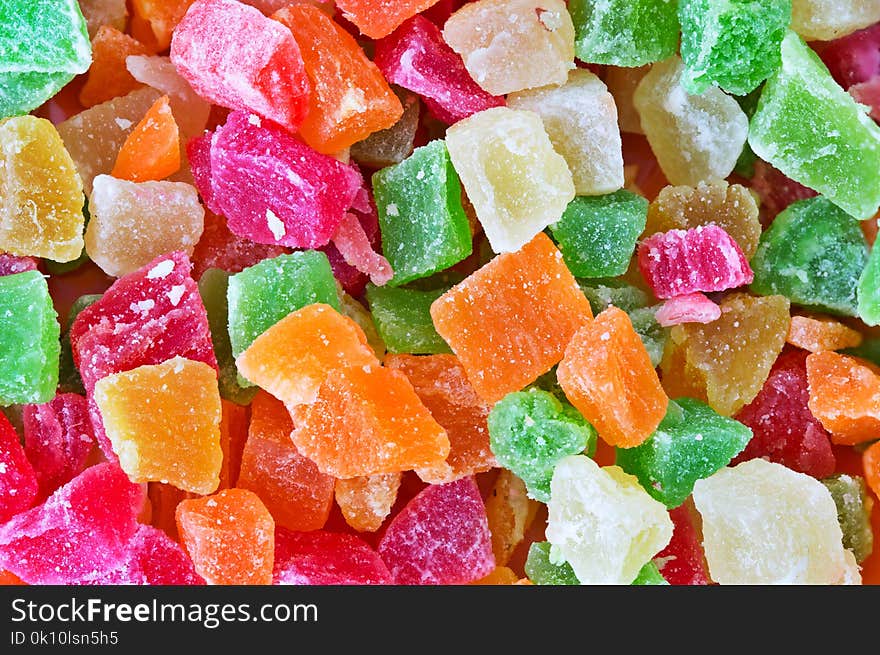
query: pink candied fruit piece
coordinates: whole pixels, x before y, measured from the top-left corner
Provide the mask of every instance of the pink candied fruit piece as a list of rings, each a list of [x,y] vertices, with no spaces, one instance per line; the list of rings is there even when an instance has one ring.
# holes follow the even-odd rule
[[[672,585],[709,585],[709,580],[705,564],[704,551],[700,543],[700,539],[694,526],[692,516],[687,505],[682,505],[669,511],[674,527],[672,537],[666,547],[655,556],[654,561],[663,577]]]
[[[880,122],[880,74],[874,76],[867,81],[853,85],[847,90],[857,102],[870,107],[869,115],[876,121]]]
[[[702,293],[696,292],[671,298],[665,301],[655,314],[656,321],[664,328],[683,323],[709,323],[721,317],[721,308]]]
[[[212,203],[219,214],[226,216],[229,228],[234,234],[261,243],[303,248],[316,248],[327,244],[355,200],[363,181],[359,171],[331,157],[319,153],[286,132],[278,125],[241,112],[231,112],[224,125],[215,130],[211,143],[210,155]]]
[[[378,545],[378,553],[389,569],[396,583],[404,585],[431,584],[464,584],[483,577],[493,570],[495,564],[486,512],[478,487],[473,477],[466,477],[450,483],[428,486],[411,499],[389,524]]]
[[[70,584],[83,580],[95,572],[115,568],[126,556],[128,543],[138,527],[136,520],[145,499],[142,486],[130,482],[126,474],[114,463],[105,462],[88,468],[49,497],[44,503],[19,514],[0,527],[0,569],[8,570],[29,584]]]
[[[166,535],[162,530],[146,525],[140,525],[132,538],[127,544],[125,557],[115,568],[87,577],[82,583],[96,585],[205,585],[205,581],[196,571],[192,561],[182,547]]]
[[[39,486],[38,501],[42,501],[57,489],[71,480],[84,470],[89,456],[95,443],[93,428],[89,416],[88,402],[85,397],[72,393],[59,394],[49,403],[23,406],[24,443],[25,451],[34,468]]]
[[[293,131],[301,124],[307,113],[310,87],[300,51],[290,31],[281,24],[266,17],[257,9],[233,0],[197,0],[189,9],[174,31],[171,44],[170,57],[179,74],[187,81],[196,93],[212,103],[225,107],[254,113],[274,121]]]
[[[765,162],[758,160],[755,164],[755,171],[751,181],[751,187],[758,195],[760,199],[760,219],[763,227],[767,227],[780,212],[796,201],[814,197],[818,194],[815,191],[785,176],[782,172]]]
[[[19,256],[6,253],[0,253],[0,276],[10,275],[33,270],[37,270],[38,266],[38,262],[36,258],[27,256]]]
[[[143,267],[118,279],[96,302],[79,314],[69,329],[74,362],[81,375],[86,392],[95,436],[105,455],[110,461],[116,461],[116,456],[104,431],[100,413],[94,400],[94,387],[98,380],[110,374],[127,371],[143,365],[159,364],[176,356],[203,362],[217,369],[207,316],[197,285],[190,275],[191,263],[185,252],[177,251],[158,257]]]
[[[211,178],[211,142],[214,132],[208,132],[188,140],[185,147],[195,187],[208,210],[219,215],[221,211],[214,202]]]
[[[365,230],[358,217],[348,211],[333,236],[332,242],[346,263],[368,276],[375,285],[381,286],[387,283],[393,276],[393,271],[390,264],[386,258],[375,251]]]
[[[375,62],[388,81],[420,95],[431,113],[441,122],[452,124],[475,113],[486,109],[505,105],[505,99],[488,93],[475,82],[467,70],[460,56],[444,41],[439,27],[425,17],[417,15],[406,22],[390,35],[377,42],[376,47]]]
[[[228,228],[225,218],[207,210],[204,219],[204,229],[191,257],[193,265],[192,278],[199,280],[204,271],[210,268],[218,268],[231,273],[237,273],[266,259],[270,259],[291,252],[289,247],[257,243],[233,234]]]
[[[880,72],[880,23],[871,26],[823,44],[818,49],[820,57],[826,65],[834,79],[845,89],[849,89],[852,85],[865,82]]]
[[[638,261],[641,273],[658,298],[665,299],[697,292],[721,291],[752,283],[753,273],[745,256],[735,240],[722,228],[712,223],[687,230],[676,229],[654,234],[642,242],[638,250]]]
[[[31,508],[38,496],[38,479],[32,466],[20,442],[19,437],[15,429],[4,414],[0,412],[0,525],[22,512]]]
[[[354,535],[320,530],[305,532],[295,532],[276,526],[275,539],[275,557],[273,577],[273,584],[290,585],[381,585],[393,583],[391,574],[379,555],[363,540]]]
[[[761,390],[752,402],[739,411],[734,418],[752,429],[754,435],[743,451],[731,462],[731,466],[756,458],[764,458],[799,472],[818,478],[828,477],[835,472],[836,460],[832,449],[831,436],[808,409],[809,391],[806,364],[808,351],[793,349],[779,356]]]
[[[358,297],[362,294],[369,279],[367,275],[348,263],[340,252],[332,242],[320,248],[328,257],[334,276],[348,294],[354,297]],[[378,252],[381,246],[381,241],[377,210],[371,193],[364,185],[355,197],[355,201],[349,213],[355,214],[367,237],[372,250]]]

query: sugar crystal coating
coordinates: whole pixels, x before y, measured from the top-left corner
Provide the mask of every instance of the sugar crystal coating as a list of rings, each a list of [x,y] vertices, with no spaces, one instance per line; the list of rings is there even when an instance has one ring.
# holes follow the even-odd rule
[[[438,0],[372,0],[338,0],[337,6],[345,18],[355,24],[362,33],[370,38],[377,39],[387,36],[406,20],[436,4]]]
[[[87,108],[126,94],[142,86],[127,70],[125,64],[126,57],[130,55],[147,55],[150,49],[136,39],[109,25],[102,25],[92,39],[92,61],[86,76],[86,80],[77,96],[80,104]]]
[[[534,584],[543,585],[579,585],[580,583],[571,566],[567,561],[555,562],[551,553],[552,545],[546,542],[535,542],[530,545],[524,568],[526,575]]]
[[[37,499],[39,491],[39,478],[27,456],[16,431],[4,414],[0,418],[0,487],[0,524],[4,523],[21,512],[30,508]]]
[[[273,577],[273,584],[293,585],[359,585],[392,584],[393,580],[389,571],[377,553],[364,541],[353,535],[318,530],[297,532],[276,527],[275,544],[275,561]]]
[[[820,352],[826,350],[840,350],[850,348],[855,348],[861,345],[863,338],[861,333],[828,316],[792,315],[791,324],[786,342],[809,352]]]
[[[379,335],[390,353],[426,354],[451,353],[448,345],[437,332],[431,319],[430,308],[433,302],[449,289],[443,288],[427,291],[407,288],[381,287],[371,285],[366,288],[366,298]]]
[[[871,0],[792,0],[792,29],[807,40],[822,40],[826,41],[838,38],[880,21],[880,6]]]
[[[806,361],[809,395],[808,405],[811,412],[831,434],[832,443],[852,445],[870,441],[876,438],[880,420],[880,369],[863,359],[828,351],[808,355]]]
[[[337,479],[335,483],[335,499],[348,525],[360,532],[374,532],[379,529],[389,515],[396,500],[401,481],[401,473],[390,473],[344,479]]]
[[[655,313],[655,317],[659,325],[663,327],[692,322],[701,323],[710,323],[721,316],[721,308],[699,291],[667,299]]]

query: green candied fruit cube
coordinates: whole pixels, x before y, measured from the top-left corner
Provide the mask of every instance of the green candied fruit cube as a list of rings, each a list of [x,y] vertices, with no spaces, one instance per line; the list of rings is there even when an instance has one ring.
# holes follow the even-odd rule
[[[611,278],[607,279],[600,279],[578,280],[578,285],[589,301],[594,315],[599,314],[609,306],[613,305],[629,313],[636,309],[643,308],[650,304],[650,298],[646,292],[619,279]]]
[[[0,277],[0,405],[49,402],[55,395],[59,377],[60,339],[60,327],[45,277],[38,271],[29,271]]]
[[[689,93],[700,94],[714,84],[731,94],[744,95],[752,91],[778,68],[781,62],[780,45],[790,23],[792,7],[790,0],[679,0],[678,15],[681,26],[681,55],[686,69],[681,83]]]
[[[676,0],[570,0],[568,6],[575,28],[575,51],[577,59],[589,63],[607,64],[626,67],[636,67],[665,59],[677,53],[679,41],[679,25]]]
[[[665,346],[669,338],[671,329],[661,326],[656,319],[656,312],[660,305],[650,307],[638,308],[628,312],[633,328],[640,337],[649,355],[652,364],[655,368],[660,364]]]
[[[77,393],[83,396],[86,392],[80,374],[75,364],[72,352],[72,346],[70,341],[69,328],[74,322],[79,313],[99,300],[103,296],[99,294],[86,294],[77,298],[72,304],[68,313],[67,328],[62,332],[60,340],[59,375],[58,392],[63,393]]]
[[[654,561],[650,561],[642,567],[634,581],[630,584],[640,586],[645,586],[668,585],[669,583],[661,574],[657,565]]]
[[[198,282],[199,293],[206,311],[214,350],[219,369],[218,384],[221,397],[242,405],[249,405],[258,389],[246,381],[247,386],[239,385],[239,377],[233,356],[228,327],[228,306],[227,297],[230,275],[227,271],[216,268],[209,268],[203,272]]]
[[[873,534],[870,516],[873,502],[868,494],[865,480],[860,476],[852,476],[844,474],[839,474],[821,481],[829,490],[836,505],[838,513],[838,518],[843,535],[843,546],[851,551],[860,565],[871,553],[873,549]]]
[[[764,295],[780,294],[787,297],[792,303],[830,313],[849,316],[857,316],[857,289],[860,277],[868,261],[868,247],[857,220],[824,197],[819,196],[794,203],[778,215],[768,229],[762,233],[757,250],[750,263],[754,273],[754,280],[750,287],[753,292]]]
[[[336,283],[329,261],[324,253],[316,250],[295,252],[266,259],[229,277],[227,294],[228,310],[228,330],[233,356],[237,358],[257,337],[291,312],[313,303],[325,303],[340,311],[340,306]]]
[[[437,139],[420,148],[416,148],[409,157],[400,163],[377,171],[372,178],[381,231],[383,253],[391,265],[394,275],[389,285],[398,286],[416,279],[427,277],[451,266],[466,258],[472,251],[472,239],[469,224],[462,205],[460,184],[444,141]]]
[[[865,266],[859,278],[857,288],[857,315],[866,325],[875,326],[880,324],[880,247],[872,247]]]
[[[880,206],[880,128],[867,114],[868,108],[859,104],[836,83],[818,56],[793,32],[787,32],[781,47],[782,65],[765,83],[755,113],[750,121],[748,141],[755,154],[775,167],[790,178],[816,191],[847,212],[859,219],[871,218]]]
[[[599,196],[579,196],[570,202],[559,221],[549,227],[568,268],[576,277],[587,278],[613,277],[625,273],[629,265],[638,238],[645,228],[649,203],[646,199],[627,190],[623,189],[610,194]]]
[[[524,570],[528,579],[536,585],[579,585],[580,583],[571,565],[563,560],[557,563],[551,556],[551,543],[546,542],[533,542],[530,546],[524,566]]]
[[[84,17],[76,0],[3,0],[0,4],[0,112],[0,118],[28,113],[52,97],[78,74],[86,72],[91,63],[91,46]]]
[[[736,420],[719,415],[708,405],[692,398],[681,398],[670,402],[665,416],[656,430],[644,443],[632,448],[616,448],[616,465],[637,478],[647,493],[671,509],[680,506],[691,493],[696,481],[708,477],[725,466],[745,448],[752,436],[752,430]]]
[[[585,452],[591,456],[595,450],[597,435],[595,430],[580,414],[576,409],[544,390],[533,388],[526,391],[510,393],[494,405],[488,416],[490,448],[500,465],[510,470],[525,482],[529,496],[545,503],[550,497],[550,485],[555,465],[563,457]]]
[[[377,330],[389,353],[430,354],[451,353],[449,346],[436,331],[430,313],[430,305],[448,289],[444,288],[428,291],[384,286],[380,287],[370,284],[366,288],[366,298]]]

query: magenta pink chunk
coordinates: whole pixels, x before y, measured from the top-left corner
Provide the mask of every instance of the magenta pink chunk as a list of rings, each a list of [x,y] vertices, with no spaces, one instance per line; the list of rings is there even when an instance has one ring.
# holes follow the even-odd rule
[[[375,62],[388,81],[420,95],[433,115],[442,122],[451,124],[485,109],[505,105],[505,99],[488,93],[475,82],[466,69],[460,56],[446,44],[438,27],[428,19],[417,15],[406,22],[390,35],[376,42]]]
[[[397,584],[409,585],[426,584],[464,584],[485,576],[494,569],[495,563],[485,509],[478,487],[473,477],[466,477],[451,483],[428,486],[412,499],[392,520],[378,545],[379,554],[391,572]]]
[[[334,276],[348,294],[358,298],[363,292],[369,277],[347,262],[341,253],[332,242],[320,248],[328,257]],[[374,251],[379,252],[381,243],[378,215],[372,195],[366,187],[362,187],[356,196],[350,212],[356,216],[367,236],[370,246]]]
[[[820,57],[826,65],[834,78],[845,90],[854,84],[865,82],[880,72],[880,23],[874,25],[829,42],[823,44],[818,48]]]
[[[654,315],[657,321],[663,328],[683,323],[708,323],[718,319],[722,312],[718,305],[701,293],[697,292],[667,299]]]
[[[57,489],[68,482],[84,470],[87,459],[95,443],[95,439],[86,398],[74,393],[58,394],[50,403],[25,405],[23,411],[25,451],[34,468],[39,486],[38,501],[42,501]]]
[[[723,291],[750,283],[753,278],[753,273],[746,258],[737,243],[719,226],[712,224],[685,230],[673,230],[663,233],[656,233],[642,242],[638,250],[638,262],[642,274],[658,298],[664,299],[699,292]]]
[[[7,253],[0,253],[0,276],[10,275],[28,271],[37,270],[38,266],[37,258],[25,256],[18,256]]]
[[[276,526],[273,584],[294,585],[373,585],[392,584],[392,577],[379,555],[363,540],[354,535],[323,531],[295,532]]]
[[[187,158],[189,162],[195,186],[206,207],[214,213],[219,215],[220,211],[214,202],[213,197],[210,154],[213,132],[207,132],[200,136],[190,139],[186,144]]]
[[[670,517],[673,522],[674,528],[673,535],[669,543],[653,560],[657,565],[660,572],[670,585],[708,585],[709,581],[704,562],[704,552],[694,526],[690,512],[686,504],[670,510]]]
[[[763,227],[767,227],[780,212],[796,201],[813,197],[817,195],[815,191],[792,180],[768,163],[759,160],[755,164],[755,172],[751,182],[751,188],[760,196],[760,219]]]
[[[731,465],[757,458],[764,458],[802,473],[818,478],[827,477],[835,471],[836,463],[829,434],[810,411],[808,405],[809,393],[806,369],[806,359],[809,353],[802,350],[791,350],[782,354],[777,360],[761,390],[754,400],[740,411],[734,418],[752,429],[753,437],[743,451],[732,461]]]
[[[856,101],[871,108],[869,115],[876,121],[880,122],[880,75],[876,75],[868,81],[856,84],[849,88],[849,92]]]
[[[103,463],[88,468],[48,498],[44,503],[17,515],[0,527],[0,569],[8,570],[29,584],[71,584],[96,573],[116,567],[126,555],[128,543],[138,527],[136,519],[145,499],[142,487],[131,482],[117,464]]]
[[[265,17],[259,10],[234,0],[197,0],[190,8],[174,31],[171,44],[170,57],[178,72],[200,96],[212,103],[232,109],[255,113],[276,122],[293,132],[301,124],[307,113],[310,87],[300,52],[290,30],[278,22]]]
[[[140,525],[132,538],[127,544],[124,558],[113,568],[87,577],[82,583],[96,585],[112,584],[117,585],[205,585],[205,581],[196,571],[191,559],[180,545],[168,537],[163,531],[147,525]]]
[[[348,211],[334,234],[332,242],[342,256],[345,262],[359,271],[369,276],[371,281],[377,286],[381,286],[388,282],[393,276],[393,271],[388,260],[373,249],[368,236],[358,218]]]
[[[35,502],[38,492],[38,483],[36,474],[21,445],[18,434],[5,415],[0,412],[0,525],[21,512],[30,508]]]
[[[356,169],[326,155],[320,154],[276,125],[241,112],[232,112],[224,125],[216,129],[211,144],[212,203],[227,219],[229,228],[233,233],[260,243],[289,246],[296,248],[316,248],[327,244],[355,199],[363,181]]]
[[[217,369],[206,312],[195,282],[190,275],[191,263],[186,254],[178,251],[158,257],[142,268],[118,279],[98,301],[81,312],[70,327],[70,335],[74,361],[81,375],[87,394],[94,433],[106,457],[112,461],[116,459],[105,433],[100,416],[92,395],[96,382],[107,375],[132,369],[142,365],[158,364],[176,356],[204,362]]]

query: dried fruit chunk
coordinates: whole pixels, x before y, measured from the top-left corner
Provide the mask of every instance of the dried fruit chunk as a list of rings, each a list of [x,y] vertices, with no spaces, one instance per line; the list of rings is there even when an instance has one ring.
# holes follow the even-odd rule
[[[389,473],[345,479],[337,479],[335,485],[335,499],[348,525],[360,532],[374,532],[378,530],[389,515],[396,500],[401,481],[401,473]]]
[[[536,517],[540,504],[528,497],[525,483],[507,469],[501,468],[485,503],[489,529],[492,537],[492,548],[497,566],[504,566],[509,562],[519,544],[524,540],[526,534]]]
[[[367,543],[352,535],[321,531],[295,532],[277,527],[275,538],[275,557],[273,584],[292,585],[358,585],[391,584],[393,580],[389,571],[378,555]]]
[[[791,324],[787,338],[787,343],[810,352],[820,352],[826,350],[839,350],[858,347],[862,343],[863,337],[859,332],[829,317],[818,315],[814,316],[796,315],[791,317]]]
[[[792,29],[805,39],[826,41],[833,40],[880,21],[880,7],[870,0],[792,0]]]
[[[812,413],[832,435],[832,441],[837,444],[852,445],[876,439],[880,425],[880,374],[875,366],[861,359],[828,351],[808,355],[806,362],[809,390],[809,408]]]
[[[150,180],[160,180],[176,172],[181,166],[179,133],[177,124],[171,110],[168,96],[162,96],[149,110],[124,142],[111,173],[113,177],[138,182]]]

